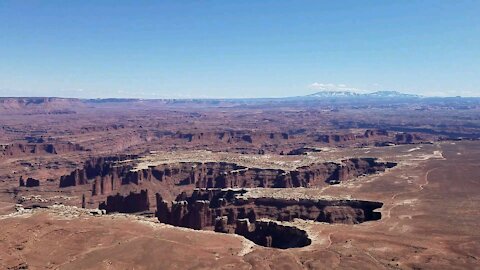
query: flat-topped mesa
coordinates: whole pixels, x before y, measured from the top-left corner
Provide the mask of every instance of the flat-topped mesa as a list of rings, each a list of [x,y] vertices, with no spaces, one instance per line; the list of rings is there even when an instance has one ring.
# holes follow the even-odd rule
[[[229,227],[234,226],[237,219],[247,218],[252,222],[262,218],[281,221],[292,221],[296,218],[321,222],[335,223],[356,224],[372,220],[377,220],[381,218],[381,213],[373,211],[382,207],[384,203],[358,200],[312,200],[308,199],[294,200],[271,198],[246,198],[242,196],[246,191],[242,190],[202,189],[196,189],[191,196],[180,195],[175,201],[170,204],[162,199],[161,195],[157,194],[157,216],[161,222],[184,227],[199,229],[216,227],[216,218],[221,217],[227,217],[227,226],[222,226],[222,230],[230,231]]]
[[[397,133],[395,136],[395,141],[396,143],[405,144],[411,144],[419,142],[424,140],[421,136],[417,134],[405,133]]]
[[[179,132],[174,135],[175,138],[187,140],[185,141],[190,142],[203,142],[207,143],[212,142],[221,142],[229,144],[247,143],[249,144],[253,143],[278,142],[287,140],[292,136],[285,132],[270,132],[254,131],[256,132],[248,131],[241,131],[235,130],[237,131],[206,132]]]
[[[271,169],[265,168],[250,168],[233,163],[223,162],[182,162],[153,166],[139,170],[133,170],[135,162],[122,162],[126,157],[109,157],[105,158],[95,158],[87,161],[82,168],[76,170],[60,179],[60,187],[65,187],[92,184],[92,196],[114,194],[123,186],[131,184],[135,186],[142,186],[148,183],[156,183],[154,192],[160,191],[160,189],[171,190],[181,186],[203,188],[278,188],[311,187],[323,186],[327,183],[336,183],[360,176],[381,172],[396,165],[396,163],[384,162],[379,162],[374,158],[353,158],[344,160],[338,163],[332,162],[316,163],[306,166],[299,167],[294,170]]]
[[[320,134],[315,136],[315,142],[326,143],[328,144],[333,143],[339,143],[344,142],[355,141],[357,138],[358,137],[354,134]]]
[[[289,144],[290,146],[299,145],[303,143],[308,142],[313,145],[345,145],[361,143],[367,143],[377,140],[391,140],[395,138],[395,132],[389,132],[383,129],[368,129],[363,133],[334,133],[326,134],[314,132],[296,132],[294,131],[280,132],[250,131],[237,130],[216,132],[202,131],[180,131],[174,134],[168,134],[169,139],[186,141],[188,143],[207,145],[213,144],[228,145],[254,145],[271,146],[261,149],[269,151],[276,148],[281,145]]]
[[[42,142],[44,143],[16,143],[5,145],[0,145],[0,158],[5,157],[19,157],[29,155],[40,155],[53,154],[66,153],[76,151],[83,151],[84,149],[80,145],[67,142],[67,143],[63,142],[49,143]]]
[[[191,190],[196,187],[203,188],[282,188],[305,187],[316,187],[343,181],[362,175],[380,172],[395,165],[394,163],[377,162],[375,158],[356,158],[344,160],[340,163],[329,162],[312,164],[289,171],[278,169],[249,168],[232,163],[220,162],[183,162],[153,166],[139,170],[134,170],[135,161],[129,156],[90,159],[86,162],[83,168],[77,169],[68,175],[61,177],[60,182],[60,188],[82,185],[91,185],[91,196],[88,200],[88,205],[95,206],[108,199],[107,196],[118,194],[125,194],[130,191],[136,192],[141,189],[148,189],[152,195],[158,193],[165,198],[171,199],[181,192]],[[337,208],[333,209],[326,208],[324,220],[339,219],[343,216],[347,223],[355,223],[363,221],[363,212],[342,214],[350,209]],[[213,221],[190,221],[182,226],[198,228],[205,226],[214,226]],[[223,201],[208,197],[198,199],[220,204]],[[194,204],[197,199],[187,198],[185,194],[185,199],[189,205]],[[150,205],[154,206],[156,201],[151,195]],[[358,217],[353,220],[348,219],[352,216]],[[237,211],[246,211],[249,209],[240,209]],[[222,199],[230,200],[231,196]],[[193,224],[209,224],[207,225],[191,225]]]
[[[354,158],[345,160],[340,163],[329,162],[321,163],[315,163],[307,166],[303,166],[291,171],[279,169],[247,168],[230,163],[206,163],[197,165],[196,177],[189,182],[194,182],[198,188],[224,188],[247,187],[252,188],[256,187],[279,188],[306,187],[317,186],[321,186],[332,180],[344,181],[362,175],[372,174],[378,172],[382,172],[389,168],[395,167],[397,163],[379,162],[374,158]]]
[[[276,188],[308,187],[315,186],[323,186],[327,182],[334,180],[342,181],[362,175],[371,174],[378,172],[383,172],[387,168],[393,167],[397,164],[391,163],[377,162],[375,158],[353,158],[344,160],[340,163],[329,162],[312,164],[307,166],[300,167],[291,171],[279,169],[255,168],[248,168],[234,163],[220,162],[209,162],[205,163],[195,162],[189,162],[173,164],[167,164],[161,165],[147,169],[152,171],[152,173],[141,170],[138,174],[148,181],[152,179],[163,180],[166,176],[176,184],[181,185],[195,184],[196,188],[253,188],[257,187]],[[151,178],[150,174],[157,175],[157,177]]]

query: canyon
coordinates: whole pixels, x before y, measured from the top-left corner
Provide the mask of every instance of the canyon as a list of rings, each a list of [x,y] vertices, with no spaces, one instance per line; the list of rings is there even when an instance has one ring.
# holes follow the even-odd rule
[[[228,233],[234,233],[244,236],[262,246],[284,248],[306,246],[309,242],[307,233],[292,226],[284,226],[271,222],[265,222],[260,219],[267,219],[277,221],[291,221],[295,219],[312,220],[318,222],[356,224],[381,218],[381,214],[373,211],[382,207],[383,203],[352,200],[308,200],[304,199],[296,200],[290,200],[270,198],[245,198],[241,196],[248,192],[242,189],[238,190],[228,189],[195,189],[189,197],[185,192],[181,194],[171,203],[163,200],[160,194],[156,193],[157,207],[156,215],[160,222],[198,230],[203,229],[212,229],[217,232]]]
[[[266,168],[251,168],[233,163],[221,162],[185,162],[165,164],[150,166],[146,169],[135,170],[135,161],[133,156],[123,157],[112,157],[94,158],[85,162],[83,168],[75,170],[69,174],[59,177],[59,187],[64,188],[85,185],[91,185],[90,201],[97,200],[109,195],[120,196],[117,192],[136,190],[145,188],[152,193],[150,198],[154,198],[154,193],[158,192],[163,196],[170,198],[177,196],[179,192],[195,188],[281,188],[320,187],[329,184],[338,184],[363,175],[368,175],[382,172],[397,165],[393,162],[379,162],[374,158],[355,158],[343,160],[339,163],[332,162],[322,163],[316,163],[290,170]],[[154,200],[149,205],[155,206]]]
[[[103,266],[105,258],[115,258],[108,262],[120,269],[148,265],[168,269],[165,260],[184,266],[217,268],[227,262],[244,269],[275,269],[282,264],[289,269],[316,269],[328,266],[351,268],[361,264],[367,268],[400,268],[447,267],[457,264],[471,267],[478,258],[477,233],[472,229],[479,219],[475,212],[478,151],[478,105],[473,101],[412,100],[393,104],[363,100],[359,104],[340,99],[331,103],[321,100],[219,100],[86,100],[46,98],[11,98],[0,101],[0,223],[3,229],[0,262],[2,268],[64,268],[83,269],[86,265]],[[183,260],[177,249],[202,258],[197,264]],[[145,252],[128,252],[147,248],[158,257],[171,254],[160,261]],[[39,242],[52,247],[52,254],[43,254]]]

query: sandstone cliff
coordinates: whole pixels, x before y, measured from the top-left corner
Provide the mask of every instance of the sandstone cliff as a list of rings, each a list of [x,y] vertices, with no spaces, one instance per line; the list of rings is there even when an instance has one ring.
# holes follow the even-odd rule
[[[194,185],[199,188],[232,188],[236,187],[249,188],[257,187],[282,188],[321,186],[327,183],[346,181],[351,178],[381,172],[396,165],[395,163],[379,162],[373,158],[355,158],[344,160],[340,163],[329,162],[312,164],[308,166],[304,166],[291,171],[276,169],[249,168],[232,163],[220,162],[181,162],[173,164],[164,164],[140,170],[132,170],[132,164],[127,162],[118,162],[123,159],[116,157],[96,158],[87,161],[82,168],[74,170],[71,174],[60,177],[60,187],[74,186],[88,184],[92,184],[92,195],[107,195],[117,190],[123,185],[130,185],[141,186],[146,183],[158,183],[165,188],[169,187]]]
[[[112,196],[108,196],[107,201],[100,204],[98,209],[105,209],[107,213],[117,212],[124,213],[132,213],[146,211],[150,210],[150,206],[148,194],[148,190],[142,190],[138,193],[131,192],[127,195],[123,195],[117,194]]]
[[[156,193],[157,207],[156,215],[161,222],[177,226],[190,228],[199,230],[203,229],[212,230],[223,233],[234,233],[244,236],[258,244],[270,247],[282,248],[299,247],[307,245],[311,242],[306,232],[294,227],[283,226],[273,222],[265,222],[260,219],[266,219],[278,221],[292,221],[296,218],[320,222],[354,224],[381,219],[381,213],[374,211],[384,205],[379,202],[375,202],[355,200],[292,200],[269,198],[244,198],[245,190],[221,189],[196,189],[190,196],[185,193],[180,194],[175,201],[170,203],[162,198],[160,194]]]
[[[78,144],[66,143],[14,143],[12,144],[4,145],[0,145],[0,157],[18,157],[28,155],[34,155],[53,154],[66,153],[76,151],[81,151],[85,150]]]

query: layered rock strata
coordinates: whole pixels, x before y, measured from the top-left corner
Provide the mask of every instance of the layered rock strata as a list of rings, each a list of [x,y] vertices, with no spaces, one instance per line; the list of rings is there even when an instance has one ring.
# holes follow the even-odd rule
[[[285,228],[277,224],[259,222],[260,218],[279,221],[293,221],[295,218],[331,223],[356,224],[381,218],[381,213],[373,211],[382,207],[383,203],[377,202],[354,200],[312,200],[308,199],[292,200],[269,198],[247,198],[243,195],[248,191],[241,189],[236,190],[230,189],[197,189],[189,196],[185,193],[180,194],[175,201],[170,203],[162,199],[161,195],[157,193],[157,210],[156,215],[161,222],[177,226],[190,228],[199,230],[204,229],[225,233],[236,233],[244,236],[258,244],[271,247],[285,248],[303,246],[310,244],[306,233],[296,228]],[[244,224],[248,220],[248,226]]]
[[[311,242],[306,231],[300,229],[293,226],[286,226],[270,221],[256,221],[252,223],[247,219],[238,219],[235,231],[236,234],[241,235],[255,243],[262,246],[284,249],[308,246]]]
[[[0,145],[0,158],[4,157],[6,158],[19,157],[27,155],[40,155],[51,154],[66,153],[76,151],[83,151],[84,149],[80,145],[71,143],[12,143],[14,144]]]
[[[270,198],[246,198],[241,195],[248,192],[242,189],[238,190],[206,189],[196,189],[188,198],[185,193],[179,195],[176,200],[170,203],[162,199],[161,195],[157,193],[157,215],[160,221],[177,226],[199,229],[208,227],[215,228],[217,217],[227,217],[227,226],[234,226],[237,219],[247,218],[252,222],[258,219],[264,218],[281,221],[292,221],[296,218],[321,222],[333,223],[356,224],[372,220],[377,220],[381,218],[381,213],[373,211],[382,207],[383,203],[377,202],[354,200],[313,200],[307,199],[293,200]],[[224,225],[222,230],[227,230]]]
[[[134,184],[139,185],[145,182],[159,182],[172,186],[193,185],[198,188],[253,188],[257,187],[276,188],[284,188],[322,186],[333,181],[343,181],[360,176],[384,171],[388,168],[394,167],[397,163],[385,162],[379,162],[374,158],[353,158],[344,160],[340,163],[329,162],[317,163],[291,170],[256,168],[248,168],[234,163],[218,162],[183,162],[172,164],[163,164],[140,170],[132,170],[132,163],[122,163],[118,157],[110,158],[98,158],[87,161],[83,168],[77,169],[68,175],[61,177],[60,182],[60,187],[64,187],[91,184],[93,190],[92,195],[107,195],[118,189],[122,185]]]

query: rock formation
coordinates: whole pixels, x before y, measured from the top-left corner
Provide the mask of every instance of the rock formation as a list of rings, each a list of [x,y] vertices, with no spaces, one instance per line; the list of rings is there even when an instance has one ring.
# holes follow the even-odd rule
[[[366,130],[364,134],[364,137],[369,138],[373,138],[383,136],[388,136],[390,135],[388,131],[387,130],[379,129],[377,130]]]
[[[307,246],[311,244],[311,239],[308,238],[308,234],[304,231],[293,226],[286,226],[270,221],[256,221],[250,225],[249,219],[238,219],[235,233],[243,236],[259,245],[270,247],[283,249]]]
[[[112,181],[120,185],[122,181],[121,177],[128,173],[133,167],[129,164],[125,164],[122,166],[115,166],[117,162],[134,157],[131,156],[113,156],[111,157],[105,157],[93,158],[86,161],[82,168],[77,169],[73,171],[69,174],[61,177],[59,183],[59,187],[65,187],[81,185],[88,184],[94,179],[98,177],[103,178],[108,178]]]
[[[80,145],[71,143],[65,143],[16,143],[5,145],[0,145],[0,157],[18,157],[28,155],[38,155],[51,154],[66,153],[76,151],[82,151],[84,150]]]
[[[393,163],[378,162],[375,158],[355,158],[344,160],[340,163],[329,162],[312,164],[308,166],[304,166],[291,171],[277,169],[249,168],[232,163],[222,162],[183,162],[172,164],[164,164],[140,170],[132,170],[132,164],[115,164],[120,160],[117,158],[98,158],[87,161],[83,168],[78,169],[60,179],[60,187],[64,187],[88,184],[93,184],[92,195],[107,195],[116,190],[122,185],[134,184],[139,186],[144,182],[158,182],[173,186],[194,185],[199,188],[213,188],[258,187],[281,188],[321,186],[333,180],[344,181],[358,176],[382,172],[397,165]]]
[[[234,225],[237,219],[247,218],[252,222],[260,218],[266,218],[281,221],[291,221],[296,218],[321,222],[334,223],[356,224],[372,220],[377,220],[381,218],[381,214],[373,211],[381,207],[383,203],[354,200],[311,200],[307,199],[293,200],[270,198],[245,198],[241,195],[247,192],[245,190],[197,189],[189,196],[179,195],[178,199],[170,204],[157,195],[157,215],[160,221],[177,226],[199,229],[206,227],[216,227],[216,217],[227,217],[227,225]]]
[[[107,196],[107,201],[100,204],[98,209],[104,209],[108,213],[116,212],[125,213],[132,213],[146,211],[150,210],[150,204],[148,194],[148,190],[142,190],[138,193],[131,192],[126,196],[118,194],[111,196]]]
[[[381,213],[373,211],[384,205],[379,202],[352,200],[313,200],[307,199],[293,200],[270,198],[244,198],[245,190],[221,189],[196,189],[189,197],[184,193],[179,195],[176,200],[170,203],[162,199],[160,194],[156,194],[157,204],[157,210],[156,215],[161,222],[173,225],[195,229],[207,229],[225,233],[238,233],[259,244],[271,247],[286,248],[296,246],[302,246],[310,244],[305,232],[293,227],[287,227],[272,223],[259,222],[259,218],[280,221],[292,221],[296,218],[320,222],[354,224],[381,219]]]
[[[35,187],[40,186],[40,181],[36,179],[28,177],[27,180],[24,180],[23,177],[20,177],[19,180],[19,186],[22,187]]]
[[[401,144],[410,144],[418,142],[423,140],[423,138],[416,134],[408,133],[399,133],[395,135],[395,142]]]
[[[26,181],[25,186],[28,187],[35,187],[40,186],[40,181],[36,179],[30,178],[29,177]]]

